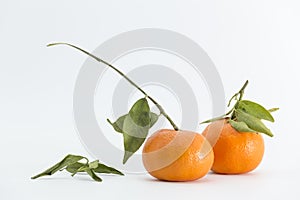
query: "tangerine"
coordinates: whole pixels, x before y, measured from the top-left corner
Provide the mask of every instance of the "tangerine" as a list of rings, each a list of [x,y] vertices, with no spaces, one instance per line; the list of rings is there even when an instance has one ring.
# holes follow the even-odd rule
[[[223,119],[218,121],[213,122],[209,125],[205,129],[202,134],[208,139],[213,147],[214,155],[214,162],[212,167],[212,171],[216,173],[227,174],[240,174],[249,172],[255,169],[259,165],[262,160],[264,152],[264,142],[263,138],[260,133],[246,132],[239,132],[233,128],[227,120]],[[216,135],[220,135],[218,139],[216,139]],[[213,143],[217,140],[214,146]]]
[[[142,157],[145,169],[154,177],[160,180],[171,181],[190,181],[198,179],[206,175],[213,164],[214,156],[211,146],[207,140],[200,134],[189,131],[178,131],[167,129],[163,129],[156,132],[148,138],[144,145]]]

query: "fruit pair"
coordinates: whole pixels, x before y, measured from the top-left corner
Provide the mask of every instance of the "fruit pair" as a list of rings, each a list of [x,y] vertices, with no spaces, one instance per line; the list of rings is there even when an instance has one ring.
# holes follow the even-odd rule
[[[212,123],[205,129],[202,135],[194,132],[186,131],[178,131],[167,129],[163,129],[158,131],[148,138],[144,146],[143,153],[143,162],[146,169],[151,175],[161,180],[172,181],[190,181],[198,179],[206,175],[210,169],[216,173],[229,174],[237,174],[249,172],[256,168],[261,161],[264,153],[264,142],[261,134],[246,132],[241,133],[237,131],[225,120],[221,120]],[[219,134],[213,131],[220,131],[220,136],[213,148],[213,150],[209,142],[213,142],[214,138],[214,134]],[[210,136],[206,140],[205,136]]]
[[[143,153],[143,162],[146,169],[151,175],[161,180],[174,181],[187,181],[199,179],[208,173],[210,169],[215,173],[228,174],[238,174],[250,172],[256,168],[262,160],[264,152],[264,141],[260,132],[272,137],[273,135],[269,129],[263,124],[262,119],[274,122],[271,113],[279,108],[267,110],[262,106],[254,102],[246,100],[242,100],[244,90],[248,83],[247,80],[243,87],[230,100],[228,105],[229,107],[232,100],[236,100],[236,102],[231,110],[224,115],[204,122],[203,123],[212,122],[206,128],[201,135],[197,133],[188,131],[160,130],[149,137],[144,146]]]

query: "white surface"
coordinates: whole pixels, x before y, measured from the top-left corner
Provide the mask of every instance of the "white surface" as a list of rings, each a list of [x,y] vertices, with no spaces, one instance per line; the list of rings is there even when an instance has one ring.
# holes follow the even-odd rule
[[[119,198],[144,199],[164,198],[181,199],[185,198],[236,199],[300,199],[300,192],[298,188],[300,156],[299,145],[298,117],[300,97],[297,93],[299,89],[300,44],[299,13],[300,7],[298,1],[255,0],[251,1],[181,1],[177,0],[155,1],[59,1],[55,0],[46,2],[31,0],[25,1],[8,0],[0,2],[0,89],[1,93],[0,104],[0,147],[2,161],[0,167],[0,199],[39,199],[70,198],[74,199],[91,198],[115,199]],[[276,136],[272,139],[265,137],[266,149],[264,160],[258,169],[249,175],[237,176],[223,176],[211,174],[196,182],[182,183],[159,182],[145,175],[128,175],[124,177],[104,176],[101,184],[90,181],[87,177],[78,177],[74,180],[65,173],[54,177],[33,181],[28,178],[57,161],[67,153],[73,153],[87,155],[78,138],[74,128],[72,112],[72,94],[77,73],[86,57],[66,48],[46,49],[45,44],[52,41],[65,41],[74,43],[91,50],[110,37],[125,31],[147,27],[152,27],[170,29],[186,35],[197,42],[205,49],[216,65],[222,77],[227,97],[231,96],[247,78],[251,81],[245,97],[256,100],[264,105],[277,106],[282,109],[275,115],[277,124],[269,124]],[[203,119],[210,115],[203,113]]]

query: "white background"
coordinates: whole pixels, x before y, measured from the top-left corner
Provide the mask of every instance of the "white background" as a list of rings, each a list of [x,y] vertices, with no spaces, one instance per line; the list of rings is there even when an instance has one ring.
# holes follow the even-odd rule
[[[236,0],[186,1],[175,0],[129,1],[40,1],[30,0],[26,1],[2,0],[0,6],[0,132],[1,163],[0,168],[0,199],[80,199],[84,198],[121,199],[163,199],[202,199],[206,198],[213,199],[300,199],[300,192],[298,188],[300,176],[299,169],[300,161],[298,119],[300,97],[298,93],[299,89],[300,43],[300,6],[298,1],[259,0],[245,1]],[[266,147],[265,157],[259,168],[252,173],[239,176],[225,176],[210,174],[204,178],[194,182],[182,183],[159,182],[147,175],[128,175],[124,177],[103,176],[104,181],[100,183],[90,181],[88,177],[79,176],[74,179],[63,173],[53,177],[32,181],[30,177],[56,162],[68,153],[88,155],[78,137],[73,123],[72,96],[75,80],[81,65],[87,57],[65,48],[48,49],[44,46],[51,41],[65,41],[74,43],[91,50],[114,35],[139,28],[161,28],[176,31],[189,37],[202,46],[215,63],[223,81],[226,97],[230,97],[247,78],[251,81],[245,97],[270,107],[279,106],[281,110],[275,114],[276,124],[269,124],[275,134],[274,138],[265,137]],[[203,119],[210,115],[203,113]]]

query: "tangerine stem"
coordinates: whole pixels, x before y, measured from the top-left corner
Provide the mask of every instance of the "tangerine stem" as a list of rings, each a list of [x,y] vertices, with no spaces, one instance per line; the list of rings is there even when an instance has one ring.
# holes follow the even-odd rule
[[[244,91],[247,86],[249,82],[247,79],[246,81],[240,90],[231,97],[227,106],[228,107],[229,107],[233,99],[237,100],[236,101],[235,105],[225,114],[218,117],[213,118],[202,122],[200,124],[208,123],[211,122],[219,120],[224,118],[225,117],[226,117],[231,114],[230,119],[234,118],[235,110],[239,102],[240,101],[241,101],[244,94]],[[239,99],[236,98],[239,97]]]
[[[67,43],[60,42],[58,43],[52,43],[47,45],[47,47],[58,45],[66,45],[76,49],[82,52],[95,59],[95,60],[104,64],[116,71],[118,73],[124,78],[132,85],[136,88],[142,93],[151,101],[153,102],[155,106],[159,109],[160,113],[169,121],[172,126],[176,131],[179,130],[178,126],[176,125],[170,117],[165,111],[159,103],[150,96],[141,88],[134,82],[129,78],[121,71],[114,66],[108,62],[86,51],[74,45]]]
[[[240,96],[239,95],[239,100],[238,101],[242,100],[243,94],[244,96],[244,91],[247,86],[249,82],[247,79],[243,86],[238,93]]]
[[[246,81],[240,90],[232,96],[228,103],[227,107],[229,107],[231,103],[231,102],[235,97],[235,100],[237,100],[237,102],[241,100],[244,94],[244,91],[249,82],[247,79]],[[238,97],[239,95],[239,99],[237,99],[237,95]]]

